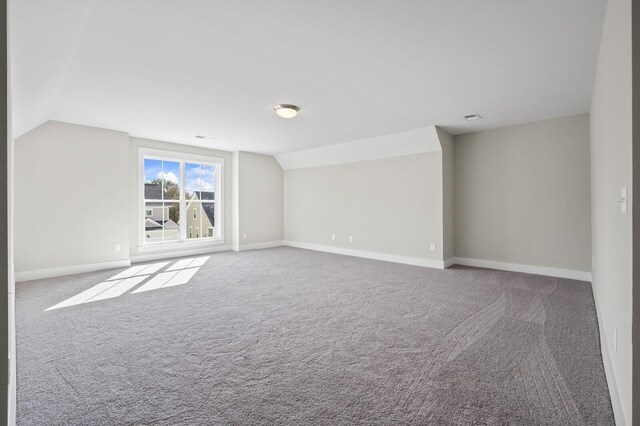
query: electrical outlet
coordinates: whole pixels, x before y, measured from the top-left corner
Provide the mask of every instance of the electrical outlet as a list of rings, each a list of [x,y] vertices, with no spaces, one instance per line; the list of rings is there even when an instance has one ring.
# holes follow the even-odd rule
[[[121,245],[119,244],[115,244],[114,249],[115,252],[120,252],[121,250]]]
[[[243,233],[242,236],[243,239],[247,239],[247,233]]]
[[[336,240],[336,235],[334,234],[331,235],[331,240],[334,241]]]
[[[436,251],[436,243],[431,243],[430,246],[430,250],[432,251]]]
[[[353,236],[349,236],[349,242],[352,243],[353,241]]]

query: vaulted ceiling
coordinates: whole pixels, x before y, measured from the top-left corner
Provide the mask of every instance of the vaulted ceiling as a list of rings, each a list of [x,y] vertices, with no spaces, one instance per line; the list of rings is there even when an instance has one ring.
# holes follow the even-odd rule
[[[137,136],[230,150],[281,153],[410,130],[436,124],[455,134],[589,112],[606,0],[401,0],[272,0],[215,1],[211,0],[14,0],[10,1],[10,49],[14,128],[16,137],[50,119],[125,131]],[[278,103],[293,103],[302,107],[298,118],[286,120],[277,117],[271,108]],[[476,112],[484,116],[481,121],[466,122],[461,115]],[[196,139],[194,135],[205,135],[215,139]]]

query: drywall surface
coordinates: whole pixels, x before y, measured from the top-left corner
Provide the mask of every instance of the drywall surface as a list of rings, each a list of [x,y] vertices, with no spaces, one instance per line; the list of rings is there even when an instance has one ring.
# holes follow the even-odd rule
[[[5,185],[0,190],[0,201],[6,214],[4,221],[0,226],[0,238],[4,247],[1,251],[4,256],[0,268],[2,270],[0,279],[2,292],[0,314],[5,320],[0,322],[3,326],[0,332],[0,353],[8,355],[8,359],[3,357],[0,379],[4,385],[0,394],[0,417],[3,417],[8,425],[15,425],[16,401],[16,359],[15,336],[15,290],[13,250],[13,237],[14,141],[12,125],[12,108],[9,37],[7,14],[9,10],[7,2],[3,0],[1,16],[2,23],[1,38],[3,45],[3,69],[0,73],[4,86],[1,90],[3,94],[4,103],[0,109],[0,131],[6,147],[0,155],[5,166]]]
[[[614,409],[619,424],[632,424],[632,344],[631,340],[632,308],[632,219],[631,210],[622,215],[619,201],[621,188],[626,186],[631,195],[632,173],[632,85],[631,0],[609,0],[605,19],[591,109],[591,190],[593,262],[593,286],[603,334],[602,339],[606,344],[604,357],[606,366],[610,362],[609,378]],[[614,343],[617,334],[617,349]],[[615,396],[619,393],[619,403]]]
[[[633,126],[633,149],[633,178],[632,199],[640,199],[640,2],[634,2],[632,6],[632,74],[633,97],[632,104]],[[632,389],[640,390],[640,268],[640,209],[632,209],[633,233],[633,285],[633,304],[632,313],[633,317],[632,332],[633,351],[632,355],[633,363],[632,367],[633,373]],[[636,392],[632,397],[632,418],[640,419],[640,393]]]
[[[238,192],[239,182],[238,166],[240,153],[237,151],[232,153],[232,186],[233,190],[231,195],[232,211],[232,216],[233,220],[232,223],[231,244],[235,251],[239,251],[239,219],[238,221],[239,213],[239,196]]]
[[[453,137],[442,129],[436,128],[442,151],[442,169],[443,175],[442,179],[443,187],[443,252],[444,260],[451,259],[455,256],[454,221],[454,156]]]
[[[587,114],[462,135],[454,137],[454,231],[456,257],[488,260],[509,263],[558,268],[579,271],[590,271],[591,246],[590,233],[589,118]]]
[[[435,125],[404,132],[364,139],[356,140],[309,149],[275,155],[283,170],[316,167],[403,156],[429,152],[440,152],[441,148]]]
[[[282,242],[284,235],[284,176],[282,168],[273,156],[242,152],[234,153],[237,157],[237,192],[238,204],[237,208],[238,216],[238,239],[239,249],[246,247],[257,247],[258,244]]]
[[[441,261],[443,257],[442,156],[441,151],[390,158],[319,167],[285,170],[285,211],[285,240],[295,242],[392,255]],[[431,242],[436,243],[436,251],[430,251]]]
[[[131,254],[132,258],[139,255],[167,253],[174,253],[178,256],[179,251],[193,250],[195,249],[204,250],[216,248],[222,246],[230,246],[233,233],[233,197],[232,152],[214,150],[159,141],[132,137],[130,139],[127,164],[131,171],[130,179],[128,183],[130,190],[130,209],[127,217],[132,225],[129,237]],[[224,159],[223,190],[222,198],[224,215],[222,219],[223,223],[223,241],[217,242],[201,241],[176,243],[180,245],[177,249],[175,244],[149,246],[143,247],[139,237],[143,222],[140,217],[139,182],[140,167],[138,153],[140,148],[149,148],[178,154],[182,153],[221,158]]]
[[[126,133],[58,122],[49,121],[20,137],[15,144],[14,260],[16,273],[50,268],[80,265],[128,259],[130,195],[129,188],[128,137]],[[121,244],[121,252],[114,252],[115,244]]]

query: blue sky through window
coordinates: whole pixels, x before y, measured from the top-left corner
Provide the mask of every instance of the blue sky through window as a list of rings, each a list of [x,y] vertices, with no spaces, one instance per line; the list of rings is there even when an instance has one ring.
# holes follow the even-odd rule
[[[191,194],[195,191],[215,191],[216,184],[215,177],[215,166],[207,165],[203,165],[195,163],[185,163],[185,174],[186,184],[185,189],[188,194]]]
[[[180,173],[180,163],[178,162],[165,161],[145,158],[144,163],[144,170],[145,182],[148,183],[156,179],[163,177],[163,167],[164,169],[164,178],[169,181],[176,183],[179,183]]]
[[[211,165],[203,165],[195,163],[185,163],[185,176],[186,182],[185,189],[186,193],[190,195],[195,191],[215,191],[216,183],[215,166]],[[163,165],[164,167],[164,178],[169,181],[179,184],[180,178],[180,162],[166,161],[144,158],[144,179],[147,183],[159,178],[163,178]]]

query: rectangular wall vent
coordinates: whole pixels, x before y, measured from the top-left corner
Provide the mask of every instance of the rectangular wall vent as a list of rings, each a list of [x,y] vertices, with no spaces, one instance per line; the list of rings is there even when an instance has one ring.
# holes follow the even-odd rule
[[[473,114],[468,114],[463,116],[463,118],[467,121],[471,121],[478,120],[482,118],[478,113],[471,113]]]

